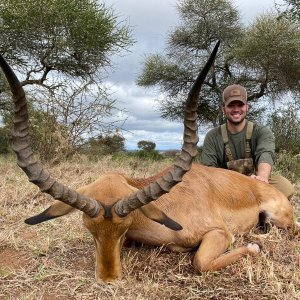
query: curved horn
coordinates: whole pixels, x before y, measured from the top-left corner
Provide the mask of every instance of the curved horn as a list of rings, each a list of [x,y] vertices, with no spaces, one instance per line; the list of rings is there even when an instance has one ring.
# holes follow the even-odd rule
[[[126,198],[119,200],[115,206],[115,213],[121,217],[124,217],[132,211],[155,200],[164,194],[169,192],[171,188],[181,181],[184,175],[191,167],[193,159],[197,154],[197,145],[198,141],[197,128],[197,111],[199,94],[203,83],[209,70],[213,63],[217,53],[220,41],[218,41],[206,64],[196,79],[190,90],[186,103],[184,121],[184,141],[180,155],[172,168],[164,175],[154,182]]]
[[[73,190],[58,182],[50,176],[49,172],[43,169],[34,156],[33,152],[30,145],[28,118],[27,102],[23,88],[15,74],[2,56],[0,54],[0,65],[10,86],[13,97],[15,107],[14,112],[14,120],[13,118],[14,127],[12,135],[13,139],[13,149],[17,155],[18,159],[18,164],[27,175],[30,181],[39,187],[41,191],[49,194],[56,199],[61,201],[73,207],[82,211],[91,217],[95,217],[99,212],[102,207],[97,201],[80,194]]]

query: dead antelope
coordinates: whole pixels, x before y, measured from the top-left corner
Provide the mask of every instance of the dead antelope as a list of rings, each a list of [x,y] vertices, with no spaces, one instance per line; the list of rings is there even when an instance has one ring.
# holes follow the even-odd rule
[[[193,157],[197,154],[197,101],[202,84],[215,58],[219,44],[218,42],[206,65],[198,76],[189,93],[186,104],[184,127],[184,141],[181,154],[173,166],[152,177],[143,179],[132,179],[116,173],[111,173],[101,176],[98,180],[75,191],[53,179],[36,160],[30,146],[28,131],[28,115],[24,91],[16,76],[4,59],[0,56],[0,64],[11,88],[15,105],[13,140],[13,148],[18,158],[18,164],[27,175],[30,181],[38,186],[41,191],[49,194],[58,200],[42,213],[26,220],[26,224],[37,224],[67,214],[75,208],[83,211],[83,222],[94,237],[96,252],[96,279],[100,282],[111,282],[121,277],[120,251],[125,238],[152,245],[164,245],[174,251],[196,251],[193,263],[197,271],[216,270],[225,267],[245,255],[259,253],[259,248],[255,243],[240,247],[224,254],[229,245],[234,241],[234,235],[246,233],[257,224],[259,215],[262,211],[272,223],[281,228],[286,228],[294,226],[292,207],[287,199],[278,191],[269,185],[257,181],[235,172],[192,164]]]

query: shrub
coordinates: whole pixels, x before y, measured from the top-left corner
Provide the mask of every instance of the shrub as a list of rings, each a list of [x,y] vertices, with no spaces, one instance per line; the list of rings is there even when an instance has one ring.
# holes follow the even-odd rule
[[[155,150],[156,146],[156,144],[155,143],[151,141],[142,140],[137,143],[138,148],[145,151],[151,151]]]
[[[135,152],[135,156],[142,159],[148,159],[156,161],[159,160],[161,160],[165,157],[157,151],[155,150],[142,150]]]
[[[125,139],[119,134],[118,133],[114,134],[100,135],[97,137],[93,137],[89,139],[85,146],[83,150],[87,155],[97,157],[104,155],[112,154],[117,152],[121,152],[125,150]]]
[[[300,113],[299,108],[296,103],[291,105],[286,109],[278,110],[271,114],[269,121],[270,126],[275,136],[275,140],[276,152],[282,151],[284,150],[290,153],[295,154],[300,154]]]
[[[69,156],[74,150],[69,137],[67,127],[59,122],[54,116],[42,110],[33,108],[29,103],[30,128],[31,142],[32,148],[39,156],[42,161],[46,161],[52,163],[56,163]],[[13,119],[12,112],[9,112],[4,115],[4,119],[5,129],[7,132],[7,140],[10,144],[10,132],[13,126],[12,117]]]
[[[6,154],[10,152],[11,152],[10,140],[10,136],[9,131],[6,127],[2,127],[1,129],[0,127],[0,154]]]
[[[277,154],[277,157],[276,162],[274,168],[274,172],[279,172],[284,176],[290,180],[295,183],[299,181],[300,177],[300,154],[296,155],[291,154],[286,151],[281,151],[281,152]]]

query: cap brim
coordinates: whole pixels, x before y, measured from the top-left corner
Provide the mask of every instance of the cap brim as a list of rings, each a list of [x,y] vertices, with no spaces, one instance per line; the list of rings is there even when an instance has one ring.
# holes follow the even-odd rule
[[[241,97],[230,97],[223,102],[227,105],[232,102],[234,101],[238,101],[243,103],[245,104],[248,102],[244,99],[239,98]]]

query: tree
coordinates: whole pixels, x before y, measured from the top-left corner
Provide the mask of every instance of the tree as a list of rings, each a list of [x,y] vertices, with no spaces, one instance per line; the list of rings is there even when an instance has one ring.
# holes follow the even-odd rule
[[[279,13],[279,17],[282,18],[282,17],[285,18],[296,21],[296,22],[300,22],[300,2],[297,0],[284,0],[284,4],[282,5],[277,4],[277,6],[276,6]]]
[[[6,154],[10,152],[10,144],[9,135],[7,129],[4,127],[0,127],[0,155],[2,154]]]
[[[0,6],[0,36],[0,50],[11,64],[17,69],[22,85],[26,87],[27,93],[31,95],[32,103],[38,110],[43,110],[66,128],[72,144],[77,145],[82,141],[82,137],[95,136],[107,129],[108,124],[104,122],[103,118],[109,116],[114,106],[115,101],[110,98],[102,83],[107,68],[111,66],[110,58],[112,54],[118,53],[132,44],[129,27],[126,23],[117,19],[112,10],[94,0],[71,1],[51,0],[2,0]],[[2,76],[0,78],[0,110],[8,110],[9,106],[8,98],[2,97],[5,87]]]
[[[72,143],[72,141],[69,137],[68,127],[57,121],[56,117],[45,111],[34,107],[30,101],[28,107],[29,111],[31,142],[34,151],[38,152],[40,159],[47,162],[56,163],[74,153],[75,147]],[[2,134],[2,138],[6,137],[6,145],[10,140],[10,136],[13,126],[13,115],[11,111],[3,113],[3,120],[4,126],[0,128],[0,136]],[[6,148],[10,151],[10,145]]]
[[[84,144],[89,137],[98,136],[104,133],[111,132],[115,122],[107,121],[114,108],[115,100],[109,98],[108,92],[99,84],[91,81],[85,82],[87,81],[76,79],[76,85],[72,82],[57,88],[56,92],[42,98],[36,99],[32,101],[38,109],[46,111],[51,117],[55,117],[55,119],[67,129],[69,140],[72,146],[76,148],[80,147],[81,144]]]
[[[300,51],[298,44],[300,36],[300,30],[295,24],[287,20],[278,20],[276,15],[265,15],[249,26],[244,28],[241,24],[239,13],[229,0],[181,0],[177,6],[182,23],[169,35],[168,44],[165,54],[154,54],[147,57],[142,72],[137,79],[137,83],[142,86],[158,86],[165,97],[161,102],[160,108],[162,117],[172,120],[183,119],[183,113],[184,101],[188,90],[217,40],[221,40],[221,48],[209,75],[205,81],[200,95],[198,113],[200,123],[209,123],[215,126],[223,121],[220,105],[223,90],[228,84],[237,83],[244,85],[248,91],[248,99],[251,104],[253,116],[258,116],[262,106],[257,100],[265,96],[279,95],[288,91],[299,91]]]
[[[300,110],[299,103],[300,97],[294,99],[294,101],[290,101],[289,105],[282,108],[276,110],[270,115],[269,122],[270,127],[274,133],[275,137],[276,145],[276,153],[283,149],[287,152],[294,155],[300,154]]]
[[[155,150],[156,146],[156,144],[155,143],[151,141],[142,140],[138,142],[137,145],[138,148],[145,151],[151,151]]]
[[[241,45],[233,51],[234,59],[237,65],[240,65],[240,70],[247,75],[246,80],[256,81],[260,81],[262,87],[260,93],[266,94],[269,93],[279,95],[291,91],[296,93],[299,91],[300,75],[300,52],[299,48],[300,34],[300,27],[288,20],[284,19],[277,19],[275,15],[264,15],[257,18],[253,25],[245,30],[245,34],[241,41]]]
[[[138,142],[137,145],[140,150],[133,154],[135,156],[142,159],[159,160],[163,159],[163,155],[161,154],[156,150],[155,151],[156,145],[155,143],[151,141],[142,140]]]
[[[66,75],[86,78],[95,73],[99,67],[110,66],[110,55],[131,44],[128,27],[119,23],[111,10],[93,0],[71,0],[67,1],[53,0],[43,0],[39,1],[29,0],[2,0],[0,8],[1,25],[0,29],[1,37],[1,50],[9,59],[13,60],[15,67],[26,69],[26,81],[22,84],[37,84],[46,85],[46,80],[49,72],[55,70]]]
[[[86,154],[87,153],[94,155],[99,155],[111,154],[116,152],[120,152],[125,150],[125,138],[118,133],[114,134],[101,135],[97,137],[92,137],[85,146],[86,150]]]

